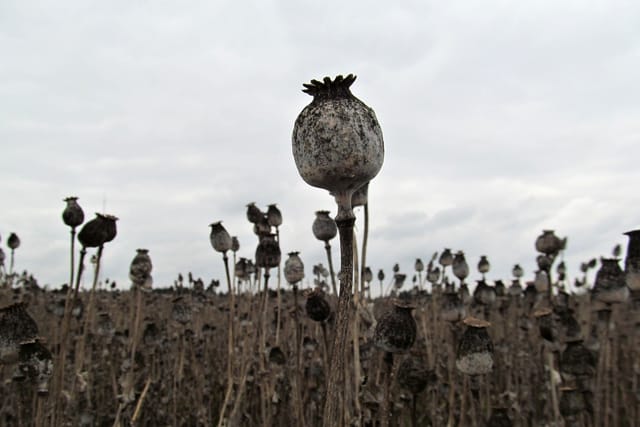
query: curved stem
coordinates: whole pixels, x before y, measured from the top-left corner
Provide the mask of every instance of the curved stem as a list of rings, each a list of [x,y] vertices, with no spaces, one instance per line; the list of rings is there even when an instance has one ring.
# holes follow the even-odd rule
[[[329,375],[326,400],[323,413],[323,426],[328,427],[334,427],[343,425],[344,419],[344,403],[343,394],[347,387],[345,376],[346,343],[351,315],[353,275],[353,228],[355,221],[352,212],[350,218],[340,218],[340,212],[339,217],[335,219],[338,226],[340,237],[341,256],[340,291],[335,334],[331,357],[331,365],[332,369]]]

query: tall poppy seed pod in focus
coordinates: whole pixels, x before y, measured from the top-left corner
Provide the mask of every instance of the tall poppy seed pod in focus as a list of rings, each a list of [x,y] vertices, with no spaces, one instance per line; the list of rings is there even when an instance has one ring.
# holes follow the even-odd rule
[[[384,146],[382,132],[374,112],[351,93],[350,88],[356,77],[350,73],[347,77],[338,76],[333,80],[326,76],[322,82],[313,79],[309,84],[304,84],[304,92],[314,97],[313,101],[303,109],[297,118],[294,126],[292,140],[293,155],[299,174],[309,185],[325,189],[333,193],[339,208],[337,219],[353,218],[351,199],[354,192],[376,176],[381,168],[384,157]]]
[[[626,283],[630,290],[637,294],[640,294],[640,229],[624,233],[629,238],[625,260],[625,273]]]
[[[278,243],[275,238],[275,234],[269,234],[262,237],[256,249],[255,256],[255,262],[257,267],[269,269],[277,267],[280,263],[281,257],[281,251]]]
[[[51,352],[41,343],[38,338],[20,345],[19,354],[19,371],[27,378],[36,383],[38,396],[46,396],[49,394],[48,385],[49,379],[53,372],[53,364]]]
[[[129,276],[132,282],[136,286],[143,287],[151,280],[152,262],[147,249],[137,249],[136,254],[131,262]]]
[[[210,236],[210,240],[211,244],[215,251],[222,253],[224,253],[231,249],[232,245],[232,241],[231,237],[225,228],[220,221],[210,224],[211,229]]]
[[[266,214],[267,220],[270,226],[278,228],[282,224],[283,220],[281,211],[277,208],[276,204],[268,204],[268,209]]]
[[[403,353],[409,350],[415,341],[417,333],[417,328],[415,320],[410,312],[415,308],[411,305],[399,300],[395,300],[393,309],[382,315],[375,328],[373,339],[375,345],[382,350],[389,353]]]
[[[481,255],[480,259],[477,266],[479,273],[480,273],[484,276],[490,269],[490,264],[488,260],[486,255]]]
[[[318,240],[326,242],[336,237],[338,231],[337,226],[335,222],[329,215],[330,212],[325,210],[321,210],[316,212],[315,213],[316,217],[312,225],[312,230],[314,235]]]
[[[593,298],[604,303],[610,304],[623,302],[627,300],[629,296],[629,290],[626,285],[625,275],[619,265],[618,259],[612,258],[601,258],[601,268],[597,271],[595,281],[591,293]]]
[[[304,277],[304,265],[302,261],[299,256],[299,252],[290,252],[284,266],[284,274],[285,278],[289,284],[293,285],[301,281]]]
[[[315,289],[307,294],[306,298],[305,309],[307,314],[309,318],[317,322],[323,322],[328,319],[331,313],[331,309],[329,304],[324,297],[324,293],[319,289]]]
[[[9,236],[7,240],[7,245],[12,251],[16,249],[20,246],[20,239],[17,234],[12,232]]]
[[[456,357],[456,366],[459,371],[468,375],[479,375],[488,373],[492,371],[494,362],[493,357],[494,350],[492,341],[486,329],[490,324],[490,322],[470,317],[464,320],[464,324],[467,326],[459,342]]]
[[[515,264],[512,270],[512,274],[516,279],[520,279],[524,274],[524,270],[523,269],[519,264]]]
[[[0,309],[0,362],[5,363],[12,363],[18,355],[20,344],[34,340],[37,336],[38,332],[38,327],[36,323],[26,310],[25,303],[17,303]]]
[[[259,221],[264,217],[264,215],[260,209],[255,205],[255,202],[252,202],[246,205],[247,209],[246,214],[248,221],[254,224],[255,224]]]
[[[67,203],[62,215],[63,221],[68,227],[74,228],[80,225],[84,222],[84,213],[81,207],[77,202],[78,197],[68,197],[63,200]]]
[[[469,267],[467,263],[463,251],[458,251],[455,256],[452,262],[452,267],[454,275],[462,282],[468,277],[469,273]]]
[[[538,236],[535,242],[535,247],[537,251],[546,255],[554,256],[566,247],[566,238],[562,239],[555,235],[554,230],[543,230],[542,234]]]

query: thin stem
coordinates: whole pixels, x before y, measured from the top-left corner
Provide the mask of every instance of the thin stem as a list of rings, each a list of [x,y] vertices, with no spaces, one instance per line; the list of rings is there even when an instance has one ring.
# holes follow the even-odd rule
[[[330,272],[332,288],[334,295],[338,295],[338,292],[336,282],[331,252],[331,246],[328,240],[326,241],[325,242],[325,250],[327,255],[327,259]]]
[[[363,234],[361,263],[360,274],[360,292],[362,296],[364,293],[364,287],[362,283],[363,278],[365,273],[366,265],[367,251],[369,228],[369,215],[368,202],[364,204],[364,227]]]
[[[230,299],[229,300],[229,314],[228,337],[227,379],[227,387],[224,400],[220,412],[218,426],[223,425],[224,417],[226,410],[233,388],[233,364],[234,342],[234,329],[235,307],[235,302],[234,289],[231,282],[228,261],[228,257],[226,252],[223,252],[223,259]]]
[[[380,423],[381,427],[389,427],[389,420],[391,403],[390,400],[390,391],[391,379],[393,364],[393,354],[389,352],[385,352],[384,358],[385,370],[384,397],[381,406],[380,419]]]

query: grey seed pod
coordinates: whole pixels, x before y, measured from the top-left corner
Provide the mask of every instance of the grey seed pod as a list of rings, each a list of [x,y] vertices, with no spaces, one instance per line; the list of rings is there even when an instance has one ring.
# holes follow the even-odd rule
[[[210,236],[210,240],[211,244],[215,251],[222,253],[224,253],[231,249],[232,245],[232,241],[231,237],[225,228],[220,221],[210,224],[211,229]]]
[[[281,211],[277,208],[276,204],[268,204],[268,209],[266,214],[267,220],[270,226],[274,227],[278,227],[282,224],[283,220]]]
[[[78,197],[68,197],[63,200],[66,202],[66,206],[62,214],[63,221],[68,227],[74,228],[80,225],[84,222],[84,213],[81,207],[77,202]]]
[[[331,240],[336,236],[338,231],[336,222],[329,215],[329,211],[322,210],[315,212],[316,217],[312,225],[312,231],[317,240],[327,242]]]
[[[299,256],[299,252],[292,252],[288,254],[289,258],[285,261],[284,270],[284,274],[285,278],[289,284],[293,285],[301,281],[304,277],[304,265],[302,261]]]
[[[136,254],[131,262],[129,276],[133,284],[141,287],[151,279],[152,266],[152,262],[147,249],[137,249]]]
[[[493,357],[494,350],[492,341],[486,329],[490,325],[489,322],[473,318],[468,318],[463,322],[468,326],[462,336],[458,345],[456,357],[456,366],[458,370],[468,375],[478,375],[488,373],[492,371],[494,362]]]
[[[255,262],[257,267],[270,269],[269,268],[276,268],[280,263],[281,259],[281,251],[278,243],[275,238],[275,234],[267,234],[269,235],[262,236],[255,252]]]

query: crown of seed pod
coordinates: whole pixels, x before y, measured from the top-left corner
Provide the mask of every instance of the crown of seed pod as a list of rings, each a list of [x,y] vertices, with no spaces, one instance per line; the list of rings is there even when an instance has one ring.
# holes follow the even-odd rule
[[[523,269],[519,264],[515,264],[512,270],[512,274],[516,279],[520,279],[524,274],[524,270]]]
[[[565,376],[581,378],[591,378],[595,375],[597,367],[597,361],[596,356],[592,351],[585,347],[582,339],[576,338],[567,341],[567,346],[561,354],[559,364],[560,372]]]
[[[479,375],[488,373],[492,371],[494,362],[493,357],[494,348],[490,337],[486,329],[491,323],[475,318],[470,317],[464,320],[464,324],[467,326],[462,336],[458,345],[456,357],[456,366],[459,371],[468,375]]]
[[[510,417],[509,418],[508,408],[503,408],[492,408],[491,414],[487,422],[486,427],[512,427],[513,423]]]
[[[490,264],[488,260],[486,255],[481,255],[480,259],[477,266],[479,273],[483,274],[483,275],[490,271]]]
[[[277,267],[280,263],[281,259],[281,251],[278,243],[275,238],[275,234],[268,234],[261,237],[260,241],[256,249],[255,256],[255,262],[257,267],[269,269]]]
[[[376,325],[373,338],[374,344],[383,351],[390,353],[403,353],[409,350],[415,341],[417,333],[417,328],[415,320],[410,312],[414,309],[414,306],[395,299],[393,308],[382,315]]]
[[[240,246],[237,236],[232,236],[231,238],[232,242],[231,247],[231,251],[235,253],[239,250]]]
[[[17,303],[0,309],[0,362],[5,362],[10,363],[17,357],[20,344],[33,341],[37,337],[38,331],[38,326],[31,316],[27,313],[25,303]]]
[[[625,274],[627,286],[635,293],[640,292],[640,229],[624,233],[629,238],[625,260]]]
[[[341,202],[351,204],[352,193],[377,175],[382,165],[384,156],[384,144],[381,130],[374,111],[353,95],[349,88],[356,78],[352,73],[346,77],[338,76],[333,80],[326,76],[322,82],[313,79],[309,84],[304,84],[304,92],[314,97],[313,101],[303,109],[297,118],[294,126],[292,140],[293,155],[299,174],[311,186],[323,188],[336,194],[336,201],[340,197],[349,197]]]
[[[96,213],[96,217],[84,224],[79,233],[78,234],[78,240],[85,248],[92,247],[98,247],[103,245],[108,242],[112,241],[117,236],[117,229],[116,222],[118,218],[114,216],[106,214]]]
[[[468,277],[469,273],[469,267],[467,263],[463,251],[458,251],[453,259],[452,264],[453,273],[462,283]]]
[[[37,394],[40,396],[48,396],[48,383],[53,371],[52,353],[41,343],[39,339],[35,340],[21,344],[19,351],[19,370],[23,376],[37,383]]]
[[[331,314],[331,309],[329,304],[324,297],[324,293],[320,289],[316,289],[309,292],[306,297],[305,309],[308,316],[313,320],[317,322],[323,322],[327,320]]]
[[[260,209],[255,205],[255,202],[252,202],[246,205],[247,209],[246,214],[248,221],[254,224],[261,220],[264,216],[264,215]]]
[[[84,213],[81,207],[77,202],[78,197],[68,197],[63,200],[66,202],[66,206],[62,214],[63,221],[68,227],[74,228],[80,225],[84,222]]]
[[[210,224],[211,229],[210,234],[210,240],[211,244],[215,251],[222,253],[224,253],[231,249],[232,245],[232,241],[231,237],[225,228],[220,221]]]
[[[324,210],[320,210],[315,212],[316,217],[312,225],[312,231],[317,240],[327,242],[331,240],[336,236],[338,231],[336,223],[334,219],[329,216],[329,211]]]
[[[269,204],[266,215],[267,219],[269,225],[273,227],[278,227],[282,224],[283,220],[281,211],[277,208],[276,204]]]
[[[12,232],[9,236],[7,240],[7,246],[12,250],[13,250],[17,249],[20,245],[20,239],[17,234]]]
[[[293,285],[301,281],[304,277],[304,264],[299,256],[299,252],[290,252],[284,266],[284,272],[285,278],[290,285]]]
[[[419,258],[417,258],[414,264],[414,267],[415,271],[420,272],[424,271],[425,267],[423,261]]]
[[[140,287],[151,287],[147,286],[151,280],[152,262],[147,249],[137,249],[136,254],[131,262],[129,276],[134,285]]]
[[[554,256],[566,247],[567,238],[561,239],[557,236],[555,234],[553,230],[543,230],[542,234],[538,236],[535,242],[535,247],[537,251],[546,255]]]
[[[618,259],[614,258],[601,258],[601,268],[597,271],[594,285],[591,292],[593,298],[601,302],[609,304],[625,302],[629,296],[629,290],[626,285],[625,275],[619,265]]]
[[[416,356],[408,355],[401,363],[398,369],[397,378],[400,385],[414,395],[421,393],[430,383],[435,383],[436,379],[437,379],[434,371],[426,369],[426,361]]]

